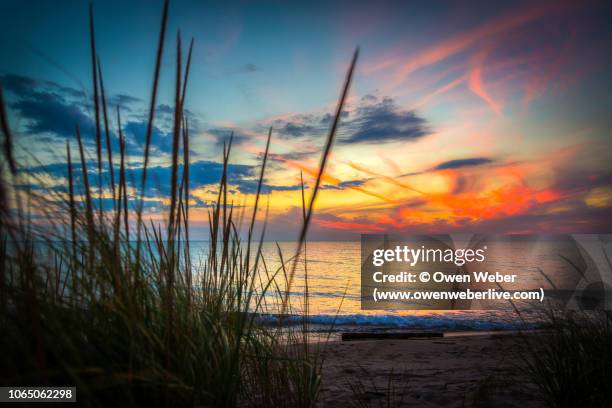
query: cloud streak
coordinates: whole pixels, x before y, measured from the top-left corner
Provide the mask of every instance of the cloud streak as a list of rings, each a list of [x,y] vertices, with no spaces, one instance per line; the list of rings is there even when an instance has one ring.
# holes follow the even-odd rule
[[[490,109],[498,115],[502,115],[502,109],[500,104],[496,101],[493,98],[485,87],[483,77],[483,71],[485,64],[485,62],[488,52],[487,50],[483,50],[475,55],[472,60],[472,65],[468,79],[469,89],[486,102]]]
[[[451,160],[443,162],[432,168],[436,171],[439,170],[458,169],[460,168],[467,167],[480,166],[489,164],[494,163],[494,160],[489,158],[483,157],[477,157],[473,158],[468,158]]]
[[[517,9],[508,14],[494,18],[487,22],[473,29],[466,32],[441,41],[415,55],[411,55],[402,60],[392,58],[382,63],[375,63],[365,69],[370,72],[400,65],[395,71],[391,87],[396,87],[405,81],[409,75],[419,69],[438,63],[466,50],[485,40],[489,40],[495,36],[520,27],[541,17],[551,9],[552,4],[545,3],[531,4]]]

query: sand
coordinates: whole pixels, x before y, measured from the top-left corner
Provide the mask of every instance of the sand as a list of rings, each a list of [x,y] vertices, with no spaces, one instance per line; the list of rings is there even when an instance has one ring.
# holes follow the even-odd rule
[[[322,375],[322,390],[319,401],[322,407],[367,406],[371,407],[402,406],[433,407],[493,406],[498,407],[540,407],[544,405],[537,399],[537,390],[528,380],[517,363],[516,352],[518,346],[515,334],[490,334],[470,335],[464,334],[447,334],[442,338],[395,340],[336,341],[321,345],[324,360]]]

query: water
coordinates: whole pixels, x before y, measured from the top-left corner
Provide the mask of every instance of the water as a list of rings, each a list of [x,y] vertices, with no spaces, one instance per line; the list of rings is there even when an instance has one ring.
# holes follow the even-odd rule
[[[360,282],[361,243],[357,241],[315,241],[306,243],[306,258],[308,274],[309,311],[308,320],[312,331],[327,331],[333,325],[337,331],[363,330],[417,330],[432,329],[448,331],[478,330],[482,331],[515,329],[526,322],[537,327],[541,314],[522,311],[520,318],[507,303],[504,310],[435,311],[381,310],[362,310]],[[516,288],[509,284],[504,284],[505,289],[532,289],[542,287],[549,290],[552,281],[558,288],[571,288],[580,278],[573,266],[581,261],[574,244],[568,240],[556,241],[517,242],[516,241],[489,242],[487,261],[495,265],[492,269],[483,264],[483,270],[509,270],[520,272],[520,283]],[[280,289],[284,295],[285,289],[279,248],[289,273],[293,264],[291,258],[296,252],[296,241],[264,242],[262,250],[269,275],[278,271]],[[283,316],[283,322],[297,324],[303,323],[305,285],[304,272],[304,258],[301,257],[291,288],[289,316]],[[267,306],[260,310],[263,321],[273,324],[279,319],[281,297],[272,285],[265,298]],[[199,261],[206,259],[210,244],[206,241],[192,241],[190,245],[194,264],[197,268]],[[574,260],[570,264],[560,254]]]
[[[347,331],[351,330],[412,329],[469,330],[506,330],[513,329],[521,322],[513,310],[485,311],[377,311],[361,310],[360,269],[360,242],[351,241],[343,242],[318,241],[307,243],[307,257],[309,292],[309,321],[314,331],[320,330],[325,331],[333,324],[337,330]],[[305,291],[303,261],[301,260],[294,279],[290,296],[293,315],[283,321],[297,324],[302,322],[303,296]],[[265,242],[262,249],[268,271],[275,272],[281,265],[276,242]],[[291,270],[292,262],[286,262],[295,254],[296,242],[277,242],[286,263],[287,273]],[[514,267],[534,269],[532,257],[521,256],[516,259],[502,259]],[[533,286],[545,285],[544,277],[537,273],[530,273]],[[192,242],[192,249],[196,254],[199,249],[207,248],[207,242]],[[263,319],[272,323],[279,318],[274,315],[266,315]],[[271,293],[268,297],[273,304],[275,296]],[[528,314],[523,314],[523,319],[528,318]],[[535,322],[535,317],[529,320]]]

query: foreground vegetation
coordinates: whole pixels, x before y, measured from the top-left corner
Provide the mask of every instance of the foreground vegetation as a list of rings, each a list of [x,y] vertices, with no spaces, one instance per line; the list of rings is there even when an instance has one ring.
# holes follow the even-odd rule
[[[612,398],[612,371],[612,316],[606,312],[563,312],[549,311],[547,315],[545,328],[541,332],[521,335],[517,346],[519,362],[529,379],[539,390],[538,395],[548,407],[608,407]]]
[[[80,129],[75,127],[75,139],[66,143],[67,189],[59,193],[28,191],[28,169],[15,161],[13,153],[14,141],[4,101],[0,99],[4,163],[0,185],[0,350],[0,385],[74,385],[79,403],[92,406],[117,404],[157,406],[313,406],[318,394],[320,365],[317,353],[307,344],[305,325],[292,329],[258,325],[256,313],[289,311],[288,292],[300,260],[319,186],[350,84],[358,53],[354,55],[323,152],[318,176],[307,200],[303,193],[303,217],[298,250],[279,270],[268,271],[261,255],[261,247],[265,225],[256,226],[271,133],[269,134],[247,232],[240,232],[239,213],[228,201],[228,165],[231,149],[231,137],[223,151],[223,174],[219,183],[218,198],[209,215],[210,237],[206,258],[195,265],[189,242],[189,129],[184,111],[193,43],[189,47],[184,70],[180,35],[177,35],[171,187],[165,223],[147,223],[143,207],[155,110],[168,11],[168,1],[164,3],[143,157],[142,179],[130,184],[120,107],[107,106],[100,62],[95,47],[93,14],[90,9],[92,79],[96,154],[95,161],[88,160]],[[110,117],[116,117],[119,152],[112,152]],[[101,193],[112,196],[112,210],[103,210]],[[108,170],[111,178],[103,180],[103,171]],[[308,311],[306,295],[303,308]]]
[[[289,313],[288,294],[298,267],[306,269],[303,252],[315,202],[358,57],[353,58],[322,153],[319,172],[308,198],[302,187],[302,223],[295,255],[283,256],[280,269],[269,271],[261,253],[266,221],[257,222],[272,130],[268,135],[253,207],[247,215],[228,201],[228,167],[232,146],[231,137],[223,151],[223,169],[214,206],[210,210],[208,248],[202,262],[194,262],[190,241],[189,127],[184,111],[191,60],[193,40],[183,61],[181,38],[177,35],[171,186],[164,223],[149,223],[144,216],[145,191],[158,88],[169,3],[164,3],[143,154],[142,178],[131,184],[125,138],[122,133],[120,107],[107,106],[100,60],[95,48],[93,14],[90,23],[95,159],[89,160],[80,129],[75,127],[75,138],[66,144],[67,184],[64,191],[29,191],[28,186],[35,176],[13,158],[14,140],[0,85],[0,123],[3,163],[0,173],[0,339],[0,386],[37,385],[76,386],[78,402],[88,406],[125,405],[174,406],[314,406],[319,393],[321,361],[316,349],[307,343],[306,317],[302,326],[260,325],[256,319],[258,313]],[[612,364],[612,331],[608,314],[549,314],[545,330],[516,337],[519,363],[545,403],[550,407],[607,406],[612,398],[610,371]],[[350,382],[357,406],[368,406],[362,395],[370,391],[385,395],[384,406],[403,405],[396,386],[389,381],[387,389],[379,389],[374,382],[357,380]],[[114,120],[120,149],[115,151],[111,124]],[[111,197],[110,209],[103,209],[101,192]],[[308,293],[306,289],[302,313],[308,314]],[[248,219],[244,232],[239,220]]]

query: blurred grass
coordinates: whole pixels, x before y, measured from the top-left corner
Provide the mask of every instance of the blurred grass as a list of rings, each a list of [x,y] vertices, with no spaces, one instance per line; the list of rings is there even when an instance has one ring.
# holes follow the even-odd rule
[[[42,194],[17,188],[28,178],[27,167],[14,161],[13,139],[0,88],[0,124],[4,138],[3,155],[8,166],[3,166],[0,184],[0,318],[1,332],[0,385],[76,385],[79,403],[90,406],[123,405],[172,406],[314,406],[319,390],[321,360],[307,340],[307,323],[294,329],[258,324],[255,314],[287,312],[286,300],[297,265],[301,258],[306,269],[305,246],[306,234],[318,188],[355,67],[357,51],[349,69],[321,161],[321,169],[309,201],[303,198],[303,225],[297,252],[276,271],[268,271],[260,250],[264,233],[257,239],[253,236],[270,140],[270,129],[247,239],[242,240],[235,210],[227,198],[231,138],[223,150],[223,170],[216,204],[209,213],[210,234],[207,255],[200,264],[194,264],[189,243],[189,134],[184,108],[193,42],[189,46],[186,68],[182,69],[181,36],[176,37],[176,67],[170,203],[164,225],[146,224],[143,213],[144,194],[161,65],[169,5],[164,2],[143,159],[144,165],[138,204],[133,208],[127,205],[132,187],[127,183],[127,159],[119,105],[116,109],[119,158],[113,159],[109,117],[100,59],[95,50],[94,15],[90,8],[91,59],[96,152],[95,168],[87,168],[88,161],[79,127],[74,128],[78,149],[75,156],[73,143],[66,142],[67,184],[65,192]],[[112,210],[102,209],[101,191],[112,196]],[[112,175],[104,186],[103,169],[118,170],[118,181]],[[75,160],[81,164],[80,184],[76,185]],[[267,301],[269,292],[276,292],[276,305]],[[304,311],[308,311],[308,294],[304,295]],[[287,262],[294,262],[289,274],[286,269]]]
[[[538,395],[548,407],[608,407],[612,398],[612,323],[609,313],[598,311],[552,311],[547,312],[546,324],[541,332],[533,333],[524,333],[518,338],[517,349],[519,364],[529,379],[539,390]]]
[[[550,407],[609,407],[612,397],[612,316],[609,311],[597,308],[597,302],[593,303],[588,297],[581,301],[588,309],[590,305],[595,310],[569,310],[558,307],[551,303],[548,308],[542,311],[542,329],[536,332],[524,331],[517,338],[517,352],[518,364],[531,382],[538,390],[537,394],[541,401]],[[561,254],[561,258],[568,262],[578,277],[586,279],[584,271],[568,258]],[[558,288],[553,281],[541,268],[536,268],[554,290]],[[604,250],[608,266],[612,266]]]

